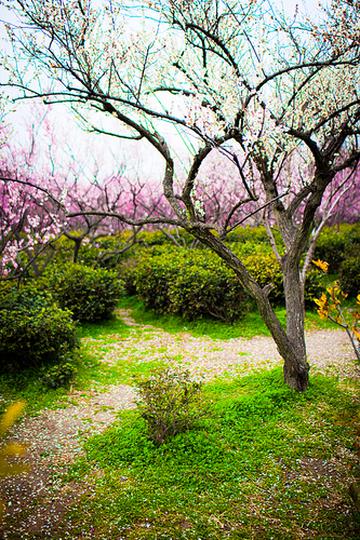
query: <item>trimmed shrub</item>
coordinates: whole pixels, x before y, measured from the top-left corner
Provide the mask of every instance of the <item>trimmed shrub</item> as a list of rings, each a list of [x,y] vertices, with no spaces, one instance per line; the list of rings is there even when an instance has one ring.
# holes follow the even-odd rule
[[[210,316],[225,321],[231,322],[241,317],[247,309],[247,296],[240,283],[232,273],[230,269],[224,268],[217,272],[213,269],[206,268],[194,265],[183,269],[179,274],[174,282],[171,282],[169,288],[170,311],[182,314],[185,318],[190,320],[204,316]]]
[[[142,299],[147,307],[154,309],[160,313],[175,313],[189,319],[211,316],[223,320],[232,321],[241,316],[248,309],[247,302],[248,298],[233,272],[214,254],[206,250],[189,250],[185,248],[172,248],[168,246],[144,251],[137,261],[137,266],[129,271],[127,281],[132,283],[137,293]]]
[[[25,287],[19,290],[13,289],[2,297],[0,304],[0,355],[2,368],[8,369],[18,367],[25,367],[58,360],[61,356],[70,352],[77,346],[76,328],[69,311],[60,309],[49,294],[40,293],[31,287]]]
[[[192,428],[200,416],[201,406],[201,393],[202,383],[191,379],[189,371],[179,371],[168,367],[157,370],[149,379],[138,382],[138,390],[139,398],[138,405],[139,411],[147,426],[147,432],[149,439],[159,446],[171,437]]]
[[[349,256],[351,257],[353,254],[360,251],[360,223],[354,224],[343,224],[339,226],[325,227],[321,233],[318,239],[315,251],[314,258],[323,260],[328,262],[330,266],[330,272],[333,273],[338,271],[342,262]]]
[[[68,386],[75,376],[77,372],[77,370],[73,363],[67,358],[63,358],[58,364],[48,367],[44,371],[41,379],[44,385],[50,388],[55,389]]]
[[[355,296],[359,293],[360,287],[360,255],[356,255],[346,258],[341,264],[339,274],[339,279],[341,287],[345,293],[349,294],[349,296]]]
[[[112,314],[123,291],[123,285],[116,272],[100,268],[93,268],[78,264],[69,264],[65,266],[53,266],[46,271],[43,280],[44,285],[49,289],[61,307],[71,310],[75,319],[81,321],[95,321],[109,318]]]
[[[181,267],[181,263],[180,259],[181,251],[168,247],[164,249],[157,247],[156,249],[152,248],[141,251],[136,261],[136,266],[127,269],[126,276],[126,280],[127,284],[132,283],[133,288],[142,299],[147,307],[154,309],[161,314],[170,311],[169,287],[172,279],[175,279]]]

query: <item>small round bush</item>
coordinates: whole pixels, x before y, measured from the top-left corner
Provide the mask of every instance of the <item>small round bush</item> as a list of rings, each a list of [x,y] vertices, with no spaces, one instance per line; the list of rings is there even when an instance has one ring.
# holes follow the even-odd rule
[[[12,368],[33,366],[46,362],[56,361],[59,357],[72,351],[77,345],[76,326],[72,319],[71,312],[59,308],[49,294],[40,293],[31,287],[26,287],[18,290],[12,290],[2,296],[0,303],[0,348],[1,368],[7,370]]]
[[[184,318],[190,320],[206,316],[228,322],[232,322],[240,318],[244,315],[248,308],[247,302],[248,298],[243,288],[238,280],[231,270],[218,263],[218,272],[215,268],[203,266],[194,261],[193,265],[182,268],[176,278],[169,286],[170,310],[172,312],[182,314]]]
[[[78,264],[69,264],[65,266],[53,266],[48,269],[44,277],[44,283],[49,289],[61,307],[71,310],[75,319],[81,321],[95,321],[109,318],[113,312],[123,291],[123,285],[116,272],[100,268],[93,268]]]
[[[191,429],[203,413],[202,383],[192,379],[189,371],[183,371],[169,367],[157,369],[147,380],[138,381],[138,409],[147,426],[148,438],[159,446],[177,434]]]

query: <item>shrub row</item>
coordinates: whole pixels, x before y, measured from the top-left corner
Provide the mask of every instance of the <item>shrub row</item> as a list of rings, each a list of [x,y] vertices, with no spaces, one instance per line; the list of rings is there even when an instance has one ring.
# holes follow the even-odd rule
[[[234,273],[213,253],[206,250],[189,250],[182,248],[172,248],[168,246],[157,246],[138,254],[136,261],[123,267],[123,272],[127,291],[131,294],[136,293],[144,302],[146,306],[160,313],[177,313],[188,319],[208,316],[227,321],[233,321],[241,317],[248,309],[250,300]],[[276,304],[283,303],[284,297],[280,267],[273,254],[265,253],[249,255],[243,258],[244,263],[256,280],[262,287],[270,283],[274,286],[269,298]],[[306,302],[312,305],[313,299],[319,296],[322,288],[320,272],[311,269],[308,276],[306,292]]]
[[[18,288],[6,282],[0,283],[0,348],[1,368],[6,370],[43,364],[58,363],[44,378],[48,385],[54,386],[70,379],[73,369],[71,365],[71,355],[77,345],[76,327],[74,320],[85,321],[94,321],[110,317],[123,290],[123,286],[116,272],[98,268],[91,268],[77,264],[70,264],[49,267],[41,279],[22,285]]]
[[[119,252],[129,239],[130,231],[124,231],[111,236],[105,236],[100,238],[94,243],[83,241],[79,253],[78,262],[87,266],[117,269],[119,264],[132,264],[131,259],[145,248],[168,247],[172,249],[175,245],[171,238],[180,245],[188,248],[205,249],[201,245],[194,243],[194,240],[190,234],[180,229],[166,229],[164,230],[142,231],[137,235],[137,243],[131,250],[121,254]],[[324,260],[330,263],[330,273],[340,273],[343,277],[343,283],[351,291],[355,290],[351,276],[356,274],[357,263],[354,258],[356,254],[360,252],[360,223],[351,225],[347,224],[324,228],[319,237],[314,258]],[[241,256],[245,257],[256,254],[272,253],[264,227],[238,227],[227,236],[228,245]],[[54,244],[54,263],[61,264],[72,261],[74,244],[70,239],[63,237]],[[281,253],[282,245],[278,232],[273,231]],[[349,258],[353,259],[351,263],[341,264]]]

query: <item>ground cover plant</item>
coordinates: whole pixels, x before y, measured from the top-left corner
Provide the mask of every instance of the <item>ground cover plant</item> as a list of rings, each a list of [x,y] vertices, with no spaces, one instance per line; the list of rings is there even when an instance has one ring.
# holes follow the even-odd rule
[[[44,499],[55,498],[62,511],[58,518],[48,511],[44,500],[27,501],[24,509],[16,499],[12,503],[17,510],[13,518],[7,514],[7,528],[25,539],[31,538],[30,520],[36,507],[49,521],[45,529],[38,525],[37,533],[53,539],[62,536],[108,539],[118,535],[128,538],[223,538],[286,538],[331,537],[331,529],[341,538],[357,538],[355,512],[348,489],[355,482],[356,470],[357,389],[355,380],[317,377],[307,393],[301,396],[281,385],[281,370],[267,371],[272,365],[270,356],[264,363],[258,360],[270,339],[264,335],[252,357],[246,351],[246,343],[254,340],[263,323],[258,316],[248,328],[247,339],[236,337],[237,325],[211,321],[184,321],[180,316],[157,316],[133,298],[123,301],[116,317],[107,321],[80,325],[81,347],[78,358],[76,375],[70,388],[52,388],[44,385],[37,369],[0,376],[1,408],[22,397],[27,399],[28,423],[35,414],[43,431],[51,418],[57,418],[58,432],[50,434],[57,449],[46,450],[44,443],[34,469],[42,473],[48,459],[52,464]],[[157,370],[169,366],[169,357],[173,367],[201,369],[208,379],[203,388],[204,400],[199,402],[186,431],[168,439],[160,446],[149,441],[147,427],[138,411],[124,412],[119,421],[113,399],[127,388],[131,391],[139,377],[146,381]],[[84,447],[86,454],[77,461],[78,449],[67,463],[63,463],[61,456],[70,453],[63,440],[62,425],[71,426],[70,418],[75,423],[70,449]],[[75,482],[77,493],[84,492],[84,499],[76,502],[76,511],[61,493],[71,491]],[[222,377],[211,381],[213,364],[222,357]],[[229,363],[229,351],[238,349],[235,367]],[[78,442],[78,417],[83,418],[82,441]],[[101,431],[115,421],[109,430],[93,438],[94,430]],[[35,429],[34,436],[41,441],[44,434]],[[209,364],[205,371],[202,363],[208,356]],[[333,353],[328,365],[335,361]],[[263,324],[262,333],[269,332]],[[29,433],[23,442],[29,442]],[[343,353],[338,349],[339,360]]]
[[[143,418],[136,412],[127,413],[107,431],[88,440],[85,446],[87,455],[73,466],[70,477],[77,480],[82,476],[91,485],[92,497],[83,499],[85,518],[72,515],[74,530],[86,534],[91,529],[95,538],[107,538],[117,535],[128,539],[153,538],[219,539],[224,538],[356,538],[359,532],[348,491],[352,476],[356,473],[356,456],[354,452],[354,435],[358,427],[356,388],[320,376],[316,377],[307,393],[300,398],[282,385],[280,370],[233,380],[225,379],[213,382],[205,387],[206,396],[211,405],[206,417],[199,420],[193,429],[175,436],[159,447],[147,438]],[[344,483],[345,469],[349,479]]]

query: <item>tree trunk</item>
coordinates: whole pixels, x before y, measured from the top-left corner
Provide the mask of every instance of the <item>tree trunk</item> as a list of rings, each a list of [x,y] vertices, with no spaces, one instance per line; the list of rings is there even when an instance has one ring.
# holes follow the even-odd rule
[[[203,243],[208,246],[223,259],[230,268],[234,270],[244,288],[256,301],[261,316],[270,331],[279,352],[284,361],[284,381],[290,387],[301,392],[307,390],[309,379],[308,375],[309,369],[306,359],[306,352],[304,330],[304,287],[300,275],[298,260],[284,259],[283,264],[285,301],[287,312],[287,320],[286,331],[281,325],[268,299],[269,290],[262,288],[255,282],[242,263],[230,249],[222,242],[207,232],[195,230],[188,230]]]
[[[270,332],[277,346],[278,351],[284,361],[284,365],[283,370],[285,383],[291,388],[301,392],[307,389],[309,381],[309,367],[306,360],[306,354],[304,332],[304,316],[298,317],[296,313],[291,310],[290,316],[287,313],[287,326],[286,331],[282,328],[266,296],[256,298],[260,313]],[[294,323],[297,319],[297,324]]]
[[[284,261],[283,268],[283,278],[285,299],[287,323],[286,324],[286,334],[291,345],[292,353],[288,356],[284,358],[284,378],[286,383],[291,387],[303,392],[308,387],[308,377],[309,367],[306,356],[305,330],[304,326],[305,318],[304,289],[304,281],[301,276],[298,262],[291,259]]]
[[[73,261],[73,263],[77,263],[80,249],[82,242],[83,238],[81,237],[77,238],[71,237],[71,238],[74,242]]]

